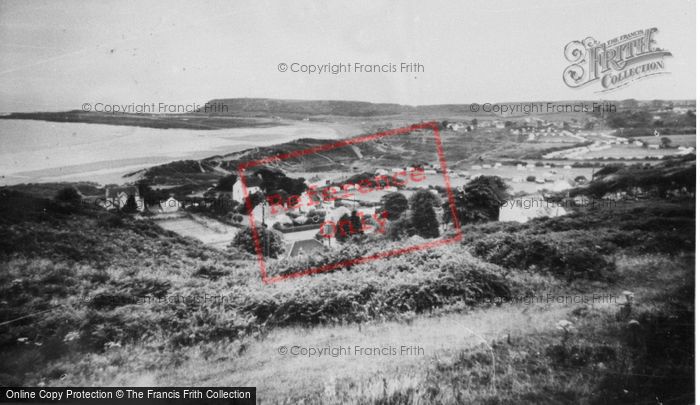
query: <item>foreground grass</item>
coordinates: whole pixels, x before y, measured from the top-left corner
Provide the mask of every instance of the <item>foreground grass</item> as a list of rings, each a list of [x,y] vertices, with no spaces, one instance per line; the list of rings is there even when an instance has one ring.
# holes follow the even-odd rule
[[[262,402],[353,403],[482,403],[643,402],[653,400],[690,402],[692,366],[693,283],[694,211],[689,204],[654,202],[638,207],[622,207],[619,212],[588,212],[521,225],[495,223],[467,228],[462,243],[263,287],[251,256],[238,252],[220,252],[163,230],[149,221],[57,204],[18,193],[0,194],[0,322],[11,321],[0,334],[0,385],[257,385]],[[423,352],[416,356],[324,356],[316,359],[278,354],[281,345],[312,347],[348,346],[375,347],[421,346]],[[545,304],[520,301],[549,293],[556,295],[612,295],[617,301],[600,304]],[[223,301],[168,302],[133,302],[134,298],[192,297],[225,296]],[[338,260],[332,255],[278,263],[282,273],[314,261]],[[629,308],[619,305],[624,290],[634,291],[636,298]],[[568,334],[556,327],[561,320],[569,320],[573,327]],[[381,240],[356,249],[386,249]],[[340,255],[357,253],[346,248]]]
[[[61,379],[46,382],[50,384],[89,385],[113,384],[136,385],[178,385],[185,381],[194,385],[257,385],[259,398],[265,403],[514,403],[655,403],[656,399],[664,403],[689,403],[693,398],[692,336],[692,302],[687,295],[694,283],[693,256],[644,255],[617,257],[620,278],[612,286],[588,281],[566,286],[551,279],[545,292],[555,295],[612,294],[613,300],[585,305],[573,303],[511,303],[464,312],[447,309],[432,314],[408,317],[402,321],[372,322],[357,325],[279,328],[263,337],[236,342],[220,342],[197,345],[155,357],[151,348],[143,345],[116,348],[82,361]],[[278,347],[295,345],[310,348],[347,346],[378,347],[421,346],[424,354],[403,356],[327,355],[317,357],[281,355]],[[629,314],[624,312],[625,290],[635,291],[635,301]],[[560,320],[569,320],[574,325],[569,336],[556,327]],[[659,347],[658,334],[663,334],[672,345]]]

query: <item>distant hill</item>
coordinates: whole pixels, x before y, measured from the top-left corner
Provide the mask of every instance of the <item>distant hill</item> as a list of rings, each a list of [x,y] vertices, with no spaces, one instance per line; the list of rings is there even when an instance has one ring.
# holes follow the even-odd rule
[[[289,114],[310,116],[323,115],[352,116],[371,116],[392,115],[416,112],[417,107],[394,104],[376,104],[368,102],[327,100],[290,100],[255,98],[234,98],[230,99],[214,99],[207,103],[216,106],[222,105],[227,108],[216,109],[226,111],[221,114],[246,115],[250,114],[268,116],[273,115],[288,116]]]
[[[503,117],[529,115],[521,109],[510,107],[525,105],[538,105],[543,107],[533,113],[537,115],[559,114],[562,110],[556,106],[574,105],[579,106],[586,105],[589,111],[594,111],[594,104],[599,105],[601,101],[557,101],[491,102],[484,111],[483,104],[479,103],[479,107],[476,112],[470,107],[474,105],[470,103],[460,104],[443,104],[414,106],[397,104],[354,101],[326,100],[298,100],[255,98],[233,98],[229,99],[214,99],[207,102],[223,115],[252,116],[278,116],[287,118],[321,116],[369,117],[407,115],[418,115],[430,120],[443,116],[451,116],[492,117],[496,116]],[[547,102],[552,105],[551,111],[546,109]]]
[[[334,117],[355,117],[359,118],[390,117],[431,120],[439,120],[443,117],[459,117],[463,119],[470,119],[477,117],[509,118],[536,115],[554,115],[561,114],[564,108],[575,105],[578,109],[575,114],[583,116],[586,112],[578,112],[584,104],[589,112],[594,111],[594,104],[600,105],[601,101],[585,101],[579,100],[557,101],[489,102],[484,111],[484,103],[478,103],[422,105],[416,106],[387,103],[375,103],[359,101],[325,100],[302,100],[255,98],[224,98],[210,100],[200,105],[200,111],[178,114],[160,114],[156,111],[145,111],[145,113],[110,113],[76,110],[56,112],[30,112],[16,113],[0,116],[0,119],[28,119],[58,122],[77,122],[162,128],[213,129],[257,126],[266,125],[283,125],[280,118],[295,119]],[[624,102],[606,101],[617,105],[617,109],[624,109]],[[538,109],[532,109],[532,106],[542,106]],[[523,106],[532,110],[525,112]],[[480,106],[474,111],[474,105]]]

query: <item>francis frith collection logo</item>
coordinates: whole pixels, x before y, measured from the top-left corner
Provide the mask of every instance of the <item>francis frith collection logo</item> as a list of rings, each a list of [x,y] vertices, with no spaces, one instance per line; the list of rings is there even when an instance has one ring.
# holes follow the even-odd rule
[[[637,80],[654,75],[667,74],[664,57],[673,55],[669,51],[658,47],[654,37],[658,31],[657,27],[639,30],[613,38],[605,42],[598,41],[591,37],[570,42],[565,47],[564,51],[567,61],[572,63],[563,72],[564,83],[572,89],[599,82],[602,89],[597,92],[611,91],[628,85]]]

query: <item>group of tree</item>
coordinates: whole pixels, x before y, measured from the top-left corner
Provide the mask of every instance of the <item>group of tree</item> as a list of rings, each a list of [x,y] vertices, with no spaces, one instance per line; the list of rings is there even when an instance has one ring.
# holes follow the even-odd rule
[[[153,205],[157,204],[162,201],[167,200],[170,196],[170,192],[166,190],[156,190],[152,188],[149,181],[145,179],[139,180],[136,185],[140,196],[144,201],[147,205]],[[134,205],[136,203],[134,197]]]
[[[230,174],[219,179],[219,180],[215,188],[218,191],[225,191],[229,192],[232,191],[233,186],[236,182],[238,177],[236,174]]]
[[[429,190],[419,190],[408,201],[401,193],[389,193],[382,200],[382,206],[390,222],[387,235],[390,239],[397,240],[416,235],[426,238],[439,237],[439,222],[435,210],[440,204],[440,199]],[[462,187],[453,189],[455,213],[460,225],[498,220],[500,209],[509,197],[508,186],[503,179],[497,176],[480,176]],[[452,206],[447,200],[442,203],[442,223],[454,223]]]
[[[454,190],[456,214],[460,224],[475,223],[497,220],[499,215],[500,207],[508,200],[508,186],[503,179],[497,176],[481,176],[472,180],[467,184],[460,188]],[[446,223],[453,222],[453,217],[450,205],[447,201],[443,205],[443,221]]]
[[[307,190],[307,186],[303,178],[293,178],[289,177],[282,171],[278,169],[263,167],[255,170],[255,175],[262,179],[261,189],[268,195],[273,194],[300,195]]]
[[[439,206],[439,198],[429,190],[419,190],[413,194],[409,200],[401,193],[392,193],[385,195],[382,199],[383,212],[385,212],[386,218],[390,220],[387,231],[387,237],[393,240],[398,240],[415,235],[418,235],[425,238],[434,238],[439,236],[439,224],[435,210],[435,207]]]

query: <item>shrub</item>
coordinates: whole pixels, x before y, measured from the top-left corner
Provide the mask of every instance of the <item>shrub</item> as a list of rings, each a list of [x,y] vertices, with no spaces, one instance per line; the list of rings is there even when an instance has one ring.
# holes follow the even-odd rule
[[[576,278],[599,279],[606,277],[614,270],[614,264],[603,256],[600,252],[584,246],[577,242],[571,242],[567,243],[556,240],[556,236],[542,235],[505,234],[493,234],[474,241],[471,250],[473,254],[487,261],[507,268],[526,270],[530,268],[565,277],[570,280]]]
[[[433,206],[437,199],[430,191],[424,190],[420,190],[411,197],[411,211],[410,215],[412,226],[416,233],[422,237],[427,238],[434,238],[439,236],[439,224]]]
[[[391,240],[397,241],[405,239],[416,234],[416,230],[413,226],[413,223],[411,219],[410,211],[405,213],[398,219],[394,221],[389,222],[386,235]]]
[[[275,258],[284,251],[283,238],[275,231],[265,229],[261,227],[256,228],[258,238],[258,242],[263,251],[263,255]],[[232,242],[231,247],[236,247],[253,254],[257,254],[255,239],[253,237],[252,227],[246,227],[237,233]]]
[[[80,194],[75,188],[71,187],[67,187],[58,191],[55,197],[55,201],[76,205],[81,204],[82,198]]]

